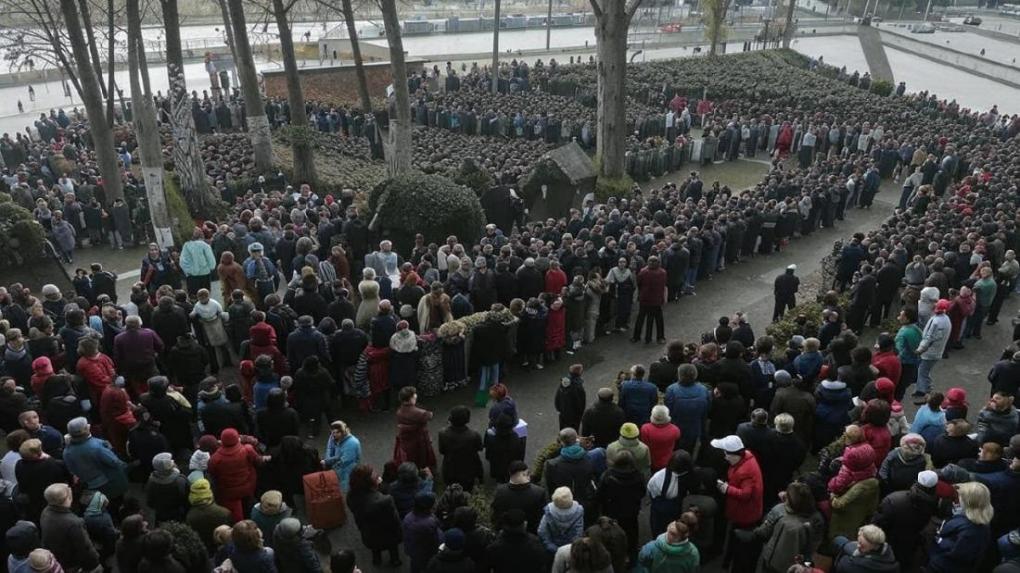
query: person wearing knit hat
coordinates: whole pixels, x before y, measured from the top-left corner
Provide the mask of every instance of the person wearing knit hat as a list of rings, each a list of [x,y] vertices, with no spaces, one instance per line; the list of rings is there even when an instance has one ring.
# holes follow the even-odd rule
[[[624,451],[629,451],[634,458],[634,465],[646,478],[650,475],[651,465],[651,457],[649,447],[639,440],[640,431],[636,424],[628,422],[621,426],[618,440],[610,444],[606,449],[606,455],[609,463],[613,464],[619,452]]]
[[[651,410],[650,421],[640,427],[640,441],[649,447],[650,469],[652,473],[664,468],[668,464],[681,433],[679,428],[671,423],[670,410],[662,404],[654,406]]]
[[[947,421],[955,419],[966,419],[968,414],[969,407],[966,390],[959,387],[953,387],[946,391],[945,397],[941,405],[941,409],[945,412],[945,417]]]
[[[304,536],[301,522],[295,518],[289,517],[282,520],[275,528],[271,545],[275,553],[276,563],[285,563],[290,565],[281,569],[285,570],[312,572],[317,572],[322,570],[318,557],[311,541]]]
[[[262,532],[267,545],[272,546],[273,534],[276,527],[282,520],[292,516],[293,511],[283,500],[281,491],[269,490],[262,494],[259,502],[255,504],[251,512],[251,520],[257,524]]]
[[[925,453],[926,443],[921,435],[909,432],[900,439],[899,446],[891,450],[881,463],[878,475],[883,496],[891,492],[909,489],[916,480],[918,474],[932,467],[931,457]]]
[[[63,573],[63,568],[56,559],[53,553],[46,549],[38,548],[31,552],[27,561],[30,569],[34,573]]]
[[[188,499],[190,505],[184,522],[196,531],[209,551],[215,550],[214,532],[218,527],[231,525],[233,521],[229,510],[215,503],[211,486],[209,480],[202,478],[191,484]]]
[[[154,510],[157,524],[167,521],[183,521],[187,511],[188,482],[186,477],[181,474],[170,453],[163,452],[156,455],[152,461],[153,471],[149,478],[145,488],[147,505]]]
[[[928,320],[923,329],[921,342],[916,350],[921,360],[919,365],[915,390],[912,397],[915,405],[920,405],[924,403],[932,388],[932,372],[936,364],[945,354],[951,331],[951,321],[946,312],[951,304],[948,300],[942,299],[935,304],[934,313]]]
[[[428,571],[471,571],[475,566],[474,562],[465,552],[466,535],[463,530],[455,527],[445,531],[443,535],[443,542],[439,548],[439,552],[429,560]]]
[[[200,449],[196,449],[192,454],[190,458],[188,467],[189,471],[187,478],[190,484],[192,484],[201,479],[207,479],[207,471],[210,458],[210,454]]]

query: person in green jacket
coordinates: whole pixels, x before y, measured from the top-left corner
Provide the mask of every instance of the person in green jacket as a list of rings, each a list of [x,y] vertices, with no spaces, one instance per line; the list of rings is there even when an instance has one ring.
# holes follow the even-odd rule
[[[910,307],[904,307],[898,317],[899,323],[902,325],[895,335],[895,346],[901,365],[901,375],[899,383],[895,390],[895,396],[897,400],[902,400],[907,389],[916,382],[920,360],[920,356],[916,351],[922,341],[922,330],[917,324],[917,309]]]
[[[639,564],[650,573],[695,573],[699,571],[700,557],[698,549],[689,540],[689,529],[687,525],[678,519],[669,525],[666,532],[643,546],[638,558]]]

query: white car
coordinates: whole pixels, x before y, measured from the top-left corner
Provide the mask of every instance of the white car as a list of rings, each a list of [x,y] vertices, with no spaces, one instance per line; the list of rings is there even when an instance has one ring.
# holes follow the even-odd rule
[[[936,30],[933,24],[925,22],[926,23],[915,24],[910,27],[910,33],[927,34],[933,34]]]
[[[968,16],[964,18],[963,23],[965,25],[980,26],[982,23],[982,18],[975,16]]]

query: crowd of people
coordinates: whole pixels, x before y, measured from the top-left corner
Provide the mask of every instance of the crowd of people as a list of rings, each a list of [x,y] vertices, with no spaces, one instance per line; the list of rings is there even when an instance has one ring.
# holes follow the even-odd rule
[[[124,571],[319,571],[322,533],[296,519],[297,496],[310,508],[321,501],[302,488],[306,475],[328,474],[350,509],[373,564],[410,562],[411,571],[693,571],[715,558],[734,571],[808,571],[826,559],[834,572],[1020,570],[1020,519],[1012,489],[1020,479],[1020,416],[1012,403],[1020,384],[1020,350],[1014,342],[988,374],[991,399],[972,413],[966,390],[939,377],[937,364],[996,321],[1017,283],[1018,121],[992,111],[978,115],[923,93],[884,99],[790,64],[783,55],[755,54],[630,66],[632,98],[659,92],[663,137],[680,137],[696,121],[726,159],[766,152],[774,158],[769,174],[755,187],[737,192],[691,175],[683,182],[575,208],[568,216],[504,229],[488,224],[477,241],[419,236],[405,253],[371,231],[352,194],[319,196],[312,187],[258,180],[223,221],[205,223],[178,251],[150,246],[126,301],[118,292],[116,275],[97,263],[77,270],[73,295],[46,284],[36,296],[20,282],[0,289],[0,333],[3,339],[0,427],[6,434],[1,502],[10,570],[92,570],[103,564]],[[698,342],[667,341],[662,309],[729,265],[771,252],[872,205],[882,179],[903,180],[904,202],[878,230],[855,233],[841,250],[817,332],[798,316],[788,341],[756,334],[745,314],[724,318]],[[3,137],[6,191],[36,214],[70,260],[78,239],[105,237],[76,205],[99,203],[101,183],[84,127],[70,122],[44,139]],[[536,462],[527,464],[527,425],[511,394],[517,372],[554,366],[565,372],[553,399],[561,432]],[[582,365],[557,362],[613,332],[665,346],[660,362],[629,367],[589,401]],[[397,425],[391,460],[380,469],[365,463],[360,441],[342,412],[394,409]],[[484,432],[472,430],[470,407],[454,407],[434,447],[429,425],[434,415],[417,401],[470,383],[476,407],[488,407]],[[539,85],[592,85],[593,64],[544,67]],[[796,306],[795,267],[776,280],[777,319]],[[450,104],[486,109],[479,69]],[[706,85],[716,102],[692,111],[676,87]],[[353,571],[355,554],[346,549],[331,555],[331,571]],[[485,495],[485,483],[496,483],[485,522],[471,496]],[[868,341],[863,326],[885,326],[895,314],[898,326]],[[79,166],[63,175],[52,171],[56,153]],[[113,224],[107,237],[115,247],[134,233]],[[919,410],[910,421],[901,402],[909,391]],[[237,379],[222,369],[237,363]]]

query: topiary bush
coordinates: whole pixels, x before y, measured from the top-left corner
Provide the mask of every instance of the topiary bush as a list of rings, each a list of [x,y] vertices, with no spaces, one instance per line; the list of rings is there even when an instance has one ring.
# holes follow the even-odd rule
[[[871,92],[881,96],[889,96],[893,91],[894,87],[892,83],[888,81],[878,79],[880,80],[873,80],[870,86],[870,90]]]
[[[375,187],[369,195],[368,202],[369,216],[400,249],[407,250],[412,246],[415,233],[421,233],[427,242],[443,242],[448,235],[456,235],[461,242],[469,243],[478,238],[485,223],[485,217],[478,197],[474,191],[440,175],[411,172],[386,180]]]
[[[35,219],[32,213],[12,201],[9,195],[0,193],[0,269],[6,269],[20,266],[28,260],[36,259],[42,252],[45,236],[45,230]]]
[[[596,200],[600,203],[604,203],[611,197],[622,198],[627,197],[631,194],[634,183],[630,177],[626,175],[618,179],[611,179],[604,177],[600,177],[596,180],[595,189]]]
[[[454,181],[459,184],[471,188],[480,197],[492,187],[493,180],[487,171],[480,169],[476,161],[471,158],[465,158],[462,162],[459,170],[454,176]]]

